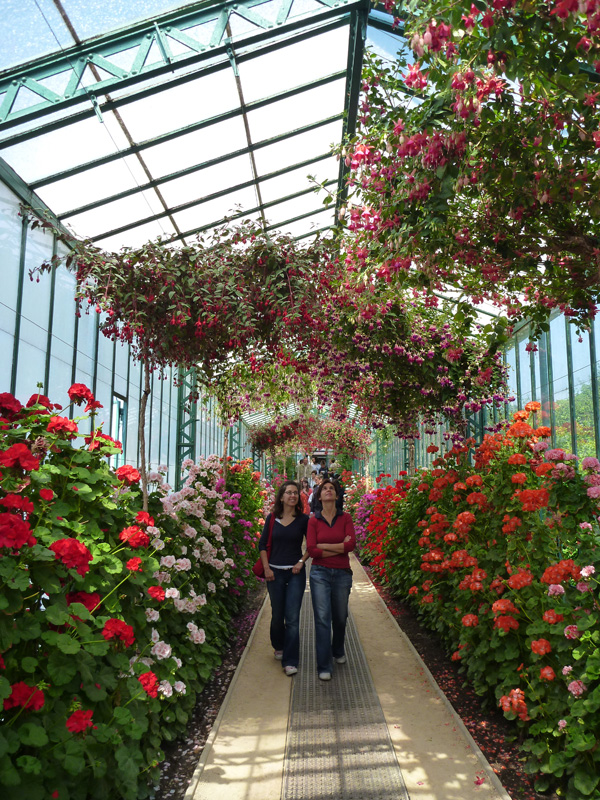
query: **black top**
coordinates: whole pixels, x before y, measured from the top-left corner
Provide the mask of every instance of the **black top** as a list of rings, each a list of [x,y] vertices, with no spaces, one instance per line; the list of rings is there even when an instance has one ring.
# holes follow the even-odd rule
[[[309,516],[303,514],[294,518],[288,525],[284,526],[276,520],[273,528],[271,552],[269,562],[272,566],[290,567],[297,563],[302,557],[302,542],[306,534]],[[259,543],[259,551],[267,549],[268,534],[271,515],[268,515]]]

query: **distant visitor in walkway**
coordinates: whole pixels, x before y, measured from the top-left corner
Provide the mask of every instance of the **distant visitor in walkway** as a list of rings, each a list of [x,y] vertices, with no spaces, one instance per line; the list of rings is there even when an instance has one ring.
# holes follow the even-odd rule
[[[308,552],[303,552],[302,545],[307,532],[308,516],[303,513],[303,505],[298,484],[288,480],[283,483],[276,494],[273,513],[267,517],[259,543],[259,553],[263,564],[272,611],[270,637],[275,659],[280,660],[285,673],[290,676],[297,673],[299,658],[299,618],[306,582],[306,572],[305,563],[308,558]],[[269,532],[272,514],[275,519],[272,531],[271,547],[268,552]]]
[[[337,503],[339,488],[335,481],[325,479],[319,488],[317,500],[321,503],[321,510],[317,510],[308,522],[307,543],[308,554],[313,558],[309,579],[315,624],[316,655],[318,676],[322,681],[331,680],[334,663],[346,664],[345,643],[345,632],[348,613],[348,602],[352,584],[352,575],[348,553],[354,550],[356,542],[352,517],[338,508]]]
[[[310,514],[310,508],[309,501],[311,493],[311,490],[308,479],[303,479],[301,482],[301,497],[303,505],[303,512],[308,515]]]

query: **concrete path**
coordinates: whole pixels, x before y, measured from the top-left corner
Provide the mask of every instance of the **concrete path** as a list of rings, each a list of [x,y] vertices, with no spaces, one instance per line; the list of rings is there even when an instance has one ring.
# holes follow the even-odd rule
[[[353,558],[354,581],[350,606],[411,800],[511,800],[494,772],[407,638],[401,631],[357,560]],[[267,598],[186,794],[186,800],[280,800],[281,795],[292,678],[287,678],[274,658],[269,639],[270,606]]]

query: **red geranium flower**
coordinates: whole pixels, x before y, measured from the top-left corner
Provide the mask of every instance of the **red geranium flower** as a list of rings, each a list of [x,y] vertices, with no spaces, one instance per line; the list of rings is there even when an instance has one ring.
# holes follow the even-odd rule
[[[0,410],[9,420],[14,418],[21,411],[23,407],[19,400],[15,398],[12,394],[5,392],[0,394]]]
[[[4,709],[7,710],[17,706],[35,711],[39,710],[44,706],[45,700],[43,692],[35,687],[30,686],[24,682],[20,681],[11,686],[11,695],[4,700]]]
[[[67,719],[65,724],[68,730],[72,733],[79,733],[85,731],[87,728],[92,727],[92,722],[93,710],[86,710],[86,711],[79,709],[72,713],[71,716]]]
[[[114,638],[117,638],[124,642],[126,646],[130,646],[135,642],[135,637],[133,627],[118,618],[109,618],[106,622],[102,631],[102,635],[107,641]]]
[[[136,516],[136,521],[137,523],[153,527],[155,523],[154,518],[148,514],[148,512],[143,511],[139,511]]]
[[[165,599],[165,588],[156,585],[148,587],[148,594],[154,599],[161,602]]]
[[[555,676],[555,671],[549,666],[547,666],[540,669],[540,678],[544,680],[550,681],[554,680]]]
[[[36,470],[39,468],[39,459],[33,455],[27,446],[23,443],[19,443],[14,444],[6,450],[0,453],[0,465],[8,467],[18,466],[27,471]]]
[[[135,557],[130,559],[126,563],[126,568],[131,571],[142,571],[142,559],[139,557]]]
[[[556,624],[563,621],[564,617],[562,614],[558,613],[553,609],[548,609],[550,610],[545,611],[543,615],[543,620],[551,624]]]
[[[39,493],[41,499],[45,501],[50,501],[54,499],[54,494],[53,490],[49,489],[41,489]]]
[[[26,544],[31,547],[36,544],[36,540],[32,535],[29,523],[16,514],[8,513],[0,513],[0,547],[4,547],[16,550]]]
[[[466,627],[473,627],[477,626],[479,621],[477,615],[473,614],[468,614],[462,617],[462,625]]]
[[[33,512],[34,508],[33,504],[29,498],[16,494],[7,494],[4,498],[0,499],[0,505],[8,509],[21,511],[27,513]]]
[[[84,401],[89,402],[94,400],[94,396],[90,389],[83,384],[79,383],[75,383],[68,389],[68,395],[71,401],[72,402],[78,405]]]
[[[535,653],[541,655],[547,654],[552,650],[550,642],[543,638],[531,641],[531,650]]]
[[[67,593],[66,598],[67,605],[70,605],[74,603],[79,603],[85,606],[87,610],[91,613],[98,607],[101,601],[101,597],[100,594],[95,592],[89,593],[80,590],[79,592]]]
[[[140,675],[138,679],[144,689],[149,696],[154,698],[157,697],[158,691],[158,680],[156,675],[152,672],[148,672]]]
[[[502,696],[499,701],[499,704],[505,713],[513,712],[521,719],[525,721],[529,720],[527,706],[525,702],[525,696],[523,690],[519,689],[512,689],[508,696]]]
[[[101,448],[107,444],[111,445],[119,450],[119,452],[122,452],[122,443],[114,439],[108,435],[96,430],[91,436],[86,436],[84,440],[90,452]]]
[[[66,417],[52,416],[46,430],[51,433],[57,433],[55,434],[64,433],[69,434],[69,438],[74,438],[74,436],[78,431],[76,422]]]
[[[119,535],[119,539],[134,548],[147,547],[150,541],[149,535],[143,531],[136,525],[125,528]]]
[[[52,543],[49,547],[55,554],[58,559],[68,568],[75,568],[78,574],[84,576],[89,570],[89,562],[93,561],[93,556],[86,546],[74,538],[65,538]]]
[[[526,483],[527,479],[526,473],[518,472],[511,476],[511,482],[517,484],[522,484]]]
[[[60,404],[54,404],[50,401],[48,397],[40,394],[33,394],[29,399],[26,405],[29,408],[35,405],[41,405],[48,410],[59,410],[62,408]]]
[[[138,470],[133,467],[129,465],[123,465],[117,469],[115,473],[117,478],[122,481],[130,485],[139,482],[141,476]]]
[[[497,617],[494,623],[494,627],[507,632],[512,629],[519,629],[519,623],[513,616],[507,615],[503,615]]]
[[[511,465],[525,465],[527,462],[525,455],[521,453],[514,453],[508,458],[507,463]]]

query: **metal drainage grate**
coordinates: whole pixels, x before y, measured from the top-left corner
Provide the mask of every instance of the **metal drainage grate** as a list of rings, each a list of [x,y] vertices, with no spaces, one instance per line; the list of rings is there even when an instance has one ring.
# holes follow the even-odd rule
[[[348,621],[346,636],[346,665],[336,665],[332,681],[326,682],[318,680],[314,647],[314,621],[308,588],[302,606],[300,625],[301,647],[299,672],[293,679],[290,720],[287,737],[282,800],[409,800],[381,707],[351,614]]]

